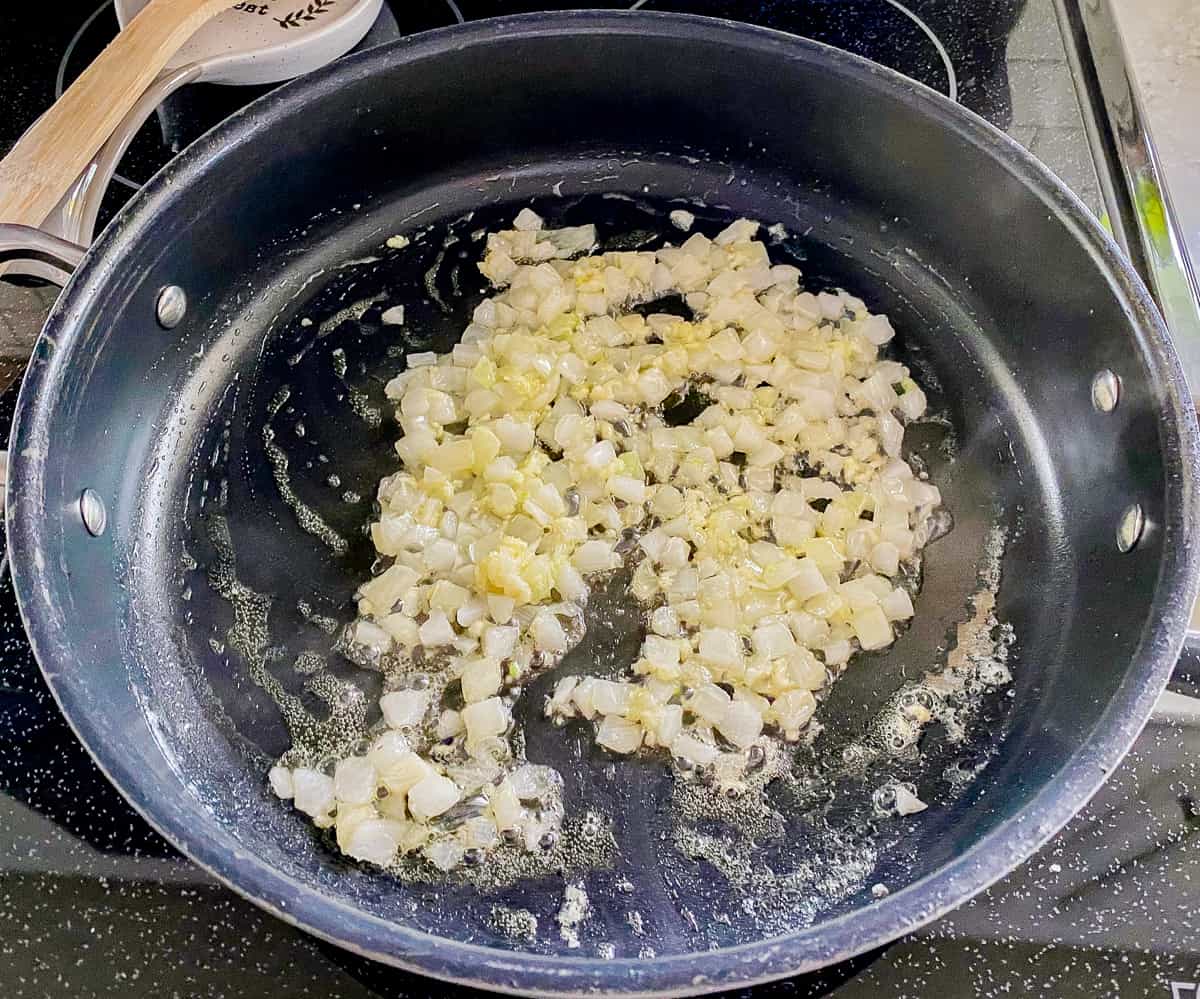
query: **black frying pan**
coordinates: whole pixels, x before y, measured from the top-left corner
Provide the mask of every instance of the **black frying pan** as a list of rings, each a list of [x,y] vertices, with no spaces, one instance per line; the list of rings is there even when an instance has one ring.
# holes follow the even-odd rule
[[[22,390],[12,441],[7,520],[15,584],[35,652],[68,719],[103,768],[139,811],[186,854],[268,909],[354,951],[428,974],[526,993],[696,993],[810,969],[875,947],[955,906],[1026,858],[1079,808],[1120,758],[1147,717],[1177,655],[1194,589],[1196,423],[1163,327],[1145,291],[1085,209],[1038,162],[980,120],[897,74],[816,44],[742,25],[663,15],[558,14],[477,23],[373,49],[273,93],[196,143],[144,188],[80,264],[49,319]],[[776,880],[731,887],[712,864],[673,849],[668,779],[660,762],[604,760],[584,731],[528,721],[529,756],[561,767],[572,803],[583,799],[612,815],[618,851],[603,869],[582,873],[594,910],[576,950],[554,932],[564,879],[544,876],[486,896],[467,886],[410,886],[340,859],[266,789],[265,769],[287,743],[277,709],[226,642],[236,609],[211,579],[224,563],[223,522],[241,583],[269,599],[270,672],[289,690],[311,699],[292,663],[304,651],[325,654],[333,677],[369,688],[368,677],[336,657],[313,615],[349,618],[351,592],[370,567],[363,502],[390,463],[394,425],[362,419],[406,350],[447,347],[482,291],[470,235],[531,203],[553,223],[596,221],[609,245],[651,245],[673,235],[664,212],[685,202],[707,232],[741,214],[785,225],[774,255],[798,261],[809,287],[845,286],[894,318],[900,358],[918,369],[946,423],[917,429],[914,444],[955,515],[956,529],[930,549],[915,624],[889,652],[857,662],[820,709],[827,728],[788,794],[772,800],[782,820],[753,861]],[[1006,532],[997,616],[1013,628],[1011,688],[980,698],[963,744],[929,732],[919,757],[883,759],[856,776],[838,765],[896,689],[939,663],[977,583],[991,529]],[[274,418],[288,454],[290,488],[347,543],[339,555],[304,531],[279,490],[261,431],[282,385],[292,394]],[[883,779],[911,780],[932,807],[917,816],[879,821],[870,794]],[[618,661],[637,635],[603,627],[564,670]],[[490,914],[497,903],[530,909],[544,929],[533,945],[505,937]],[[187,310],[169,330],[155,318],[166,287],[183,289]],[[1115,410],[1093,404],[1093,379],[1108,370],[1120,378]],[[408,307],[408,333],[380,325],[379,309],[400,302]],[[327,322],[346,306],[378,297],[355,318]],[[384,246],[394,232],[424,235],[402,250]]]

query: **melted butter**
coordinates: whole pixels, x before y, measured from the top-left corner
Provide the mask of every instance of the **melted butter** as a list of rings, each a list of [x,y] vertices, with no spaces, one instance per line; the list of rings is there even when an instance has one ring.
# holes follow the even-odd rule
[[[849,744],[831,765],[815,766],[803,759],[812,747],[791,748],[771,738],[759,740],[763,755],[757,767],[747,767],[745,754],[724,757],[720,769],[677,772],[672,801],[674,845],[681,855],[708,863],[721,875],[741,918],[749,917],[763,933],[779,933],[806,925],[827,907],[868,885],[885,842],[882,830],[833,828],[823,816],[839,795],[868,797],[878,818],[896,817],[898,787],[916,797],[917,787],[905,781],[888,780],[868,795],[863,783],[896,763],[914,764],[920,761],[922,736],[931,725],[942,725],[950,745],[964,745],[985,697],[1012,682],[1007,660],[1014,637],[1011,626],[997,619],[996,610],[1007,532],[995,525],[988,536],[977,588],[968,601],[969,615],[957,625],[955,642],[942,667],[930,669],[921,679],[902,686],[865,725],[862,738]],[[806,849],[798,863],[784,867],[764,861],[764,847],[787,841],[787,826],[797,821],[808,822]],[[942,775],[949,799],[964,791],[987,765],[975,759],[950,764]],[[771,806],[767,791],[773,785],[785,788],[794,802],[804,802],[805,818],[781,814]],[[818,727],[809,742],[820,737]]]
[[[261,430],[266,453],[280,498],[292,511],[299,526],[305,531],[318,539],[337,555],[343,555],[349,549],[346,540],[337,532],[311,507],[300,498],[292,486],[289,471],[289,457],[277,441],[272,421],[291,396],[290,386],[282,386],[272,399],[267,408],[268,419]]]
[[[326,760],[350,755],[366,735],[367,697],[358,687],[327,672],[324,658],[314,653],[304,653],[294,662],[293,671],[305,677],[304,688],[328,707],[327,717],[318,718],[306,708],[301,697],[290,692],[268,667],[273,657],[269,624],[273,598],[253,590],[237,577],[235,560],[228,523],[222,516],[211,516],[207,522],[209,537],[216,554],[207,572],[212,589],[228,602],[234,613],[234,623],[227,632],[225,644],[242,658],[253,682],[265,691],[278,708],[289,732],[293,747],[282,757],[285,765],[320,766]]]
[[[371,404],[368,396],[362,391],[350,385],[347,380],[348,364],[347,357],[344,349],[339,347],[332,352],[332,364],[335,375],[342,382],[347,394],[347,400],[352,412],[372,429],[382,426],[382,409]]]

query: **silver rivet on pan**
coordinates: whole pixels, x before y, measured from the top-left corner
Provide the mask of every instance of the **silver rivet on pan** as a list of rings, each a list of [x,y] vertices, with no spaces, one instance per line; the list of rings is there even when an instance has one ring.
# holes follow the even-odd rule
[[[1092,402],[1095,409],[1101,413],[1110,413],[1115,409],[1119,401],[1121,385],[1118,376],[1109,369],[1103,369],[1095,375],[1092,383],[1091,392]]]
[[[103,501],[99,494],[92,488],[85,488],[81,494],[79,502],[81,518],[86,529],[93,537],[99,537],[105,531],[107,522],[107,512]]]
[[[160,290],[156,304],[156,317],[159,324],[166,329],[171,329],[178,325],[185,315],[187,307],[187,296],[181,287],[174,285],[169,285]]]
[[[1117,532],[1117,545],[1119,550],[1124,553],[1132,550],[1138,543],[1144,531],[1145,525],[1145,516],[1140,504],[1134,503],[1127,507],[1121,517]]]

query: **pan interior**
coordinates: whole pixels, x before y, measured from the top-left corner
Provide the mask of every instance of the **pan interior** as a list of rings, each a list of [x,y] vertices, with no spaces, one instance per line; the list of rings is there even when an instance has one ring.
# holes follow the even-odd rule
[[[773,255],[800,265],[809,288],[848,287],[891,315],[902,337],[895,351],[930,388],[933,419],[909,430],[914,454],[927,465],[956,521],[952,533],[929,549],[915,624],[887,653],[858,656],[820,709],[826,732],[796,760],[795,779],[773,783],[767,797],[774,814],[750,842],[737,831],[748,816],[732,802],[728,819],[685,817],[672,800],[673,781],[660,759],[619,759],[596,749],[586,722],[558,729],[539,716],[542,701],[556,678],[569,673],[611,675],[634,660],[643,626],[618,574],[593,605],[589,636],[558,669],[527,686],[521,717],[529,757],[564,773],[569,815],[593,810],[611,824],[616,851],[598,870],[587,870],[588,845],[579,844],[579,867],[494,890],[442,884],[405,886],[342,859],[304,821],[263,789],[265,769],[290,744],[276,697],[256,682],[231,630],[262,617],[266,668],[277,682],[321,718],[332,709],[313,692],[313,663],[372,703],[379,694],[378,674],[354,668],[335,651],[329,623],[353,619],[353,589],[369,574],[374,551],[364,531],[378,479],[399,467],[391,447],[398,431],[382,389],[408,351],[449,349],[486,289],[477,269],[480,230],[498,228],[529,200],[553,224],[598,223],[605,247],[654,246],[681,238],[665,218],[681,202],[661,192],[712,189],[726,173],[701,178],[696,165],[660,160],[629,166],[599,194],[546,196],[563,177],[602,176],[603,163],[547,164],[500,189],[485,209],[474,186],[460,182],[420,195],[440,208],[405,226],[407,200],[339,229],[309,233],[305,256],[266,266],[273,283],[231,319],[230,330],[272,326],[260,359],[255,335],[228,362],[238,381],[202,389],[219,400],[192,453],[201,460],[178,464],[160,516],[173,525],[166,557],[174,580],[162,620],[174,622],[178,657],[169,669],[146,669],[147,704],[173,703],[162,735],[179,766],[220,820],[274,841],[295,872],[375,913],[443,935],[564,954],[574,952],[556,924],[565,880],[584,884],[593,909],[584,954],[608,943],[622,956],[683,952],[786,932],[868,902],[881,883],[894,892],[946,860],[1014,807],[1015,795],[989,802],[984,790],[1012,764],[996,757],[1012,728],[1014,703],[1033,701],[1047,677],[1020,664],[1063,661],[1062,599],[1030,602],[1010,578],[1037,561],[1047,590],[1068,595],[1076,569],[1064,548],[1060,495],[1026,402],[992,357],[977,323],[920,262],[879,258],[879,226],[843,205],[818,238],[804,228],[774,241]],[[874,738],[891,695],[944,663],[1000,532],[1006,543],[1000,618],[1014,628],[1014,687],[984,697],[965,740],[952,744],[935,725],[915,757],[886,755],[857,773],[845,757]],[[710,236],[740,212],[774,221],[789,208],[760,181],[720,208],[687,201]],[[880,817],[872,793],[894,780],[913,784],[932,809],[917,818]],[[358,242],[354,232],[384,218],[413,240],[402,249]],[[214,589],[209,575],[232,554],[241,588],[236,595]],[[534,913],[542,930],[532,942],[516,937],[505,909]],[[382,323],[381,311],[399,303],[406,308],[403,328]],[[212,543],[214,525],[227,525],[231,547]],[[187,687],[181,690],[177,661],[189,663]],[[1020,785],[1029,779],[1015,766],[1006,778]],[[198,373],[181,398],[199,393]],[[139,579],[164,576],[161,562]],[[298,297],[291,290],[321,271]],[[653,177],[655,195],[640,190]]]
[[[537,37],[509,42],[441,50],[437,80],[414,61],[361,60],[331,87],[194,151],[186,184],[159,180],[156,216],[104,238],[127,240],[121,270],[74,314],[79,357],[52,418],[58,447],[46,468],[46,509],[65,509],[86,485],[108,498],[111,529],[100,543],[60,524],[53,537],[68,613],[96,625],[86,638],[91,668],[73,678],[91,738],[121,786],[187,845],[224,836],[292,883],[404,927],[498,948],[570,956],[659,957],[760,940],[861,910],[928,877],[1016,816],[1088,739],[1136,660],[1160,566],[1168,490],[1157,414],[1166,392],[1128,332],[1129,319],[1101,266],[1045,200],[998,159],[894,91],[815,59],[780,60],[766,44],[730,63],[720,40]],[[556,766],[566,778],[568,810],[591,806],[611,820],[615,848],[604,865],[482,892],[468,885],[411,885],[341,859],[265,785],[266,767],[288,744],[279,710],[230,641],[230,629],[250,630],[272,682],[319,711],[297,662],[315,663],[350,700],[375,678],[339,659],[321,619],[346,621],[373,554],[362,532],[378,477],[396,468],[383,385],[409,350],[447,349],[482,293],[474,232],[503,224],[528,203],[554,224],[596,222],[608,246],[678,239],[665,212],[686,206],[708,233],[741,214],[785,227],[771,254],[797,263],[810,290],[842,286],[893,318],[896,357],[913,367],[942,418],[908,434],[954,516],[955,530],[929,549],[915,623],[886,654],[858,656],[819,711],[826,730],[770,799],[779,817],[751,851],[720,821],[692,821],[703,859],[678,851],[670,780],[661,761],[605,757],[582,727],[551,728],[535,716],[550,676],[526,688],[528,758]],[[885,756],[851,776],[844,765],[895,691],[945,662],[1000,530],[1004,538],[996,617],[1012,629],[1010,686],[983,699],[962,743],[930,729],[915,760]],[[556,674],[619,669],[636,649],[637,621],[627,614],[614,629],[597,628]],[[930,809],[906,818],[876,816],[871,793],[887,780],[913,782]],[[592,909],[574,948],[557,923],[566,878],[584,885]],[[168,334],[152,323],[157,289],[179,281],[189,293],[188,319]],[[1138,498],[1150,527],[1133,553],[1120,555],[1113,540],[1121,510]],[[1102,415],[1090,403],[1092,374],[1107,366],[1122,377],[1121,406]],[[502,909],[532,912],[541,929],[532,942],[513,936]],[[218,594],[211,573],[231,551],[238,585]],[[330,915],[323,933],[355,944],[358,933]],[[405,305],[403,328],[381,323],[382,306]],[[229,551],[214,545],[213,523],[228,526]],[[909,924],[943,903],[920,897]],[[401,250],[385,245],[398,232],[413,240]],[[842,954],[870,945],[847,938]],[[711,94],[730,98],[716,115]]]

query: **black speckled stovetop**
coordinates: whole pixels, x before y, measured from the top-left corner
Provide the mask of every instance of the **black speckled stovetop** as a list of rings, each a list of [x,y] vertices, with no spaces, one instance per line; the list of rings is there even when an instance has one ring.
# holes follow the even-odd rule
[[[6,577],[0,584],[0,994],[7,999],[48,996],[195,997],[421,997],[457,991],[363,961],[321,943],[257,910],[183,859],[124,804],[76,741],[41,680]],[[1093,803],[1028,864],[960,910],[886,950],[816,976],[757,988],[753,996],[925,997],[934,996],[1161,996],[1165,999],[1200,999],[1200,949],[1195,912],[1200,896],[1200,789],[1197,785],[1200,727],[1197,723],[1152,723]],[[797,31],[867,54],[947,91],[952,72],[956,96],[1042,156],[1093,206],[1098,204],[1095,179],[1050,0],[910,0],[915,19],[890,0],[781,0],[771,3],[704,2],[652,6],[721,14]],[[67,0],[53,5],[5,4],[0,12],[0,151],[51,102],[60,62],[68,80],[111,34],[116,20],[105,9],[79,34],[96,0]],[[141,133],[121,171],[136,185],[179,147],[248,98],[242,92],[209,88],[185,95]],[[547,6],[494,0],[394,0],[373,38],[454,22],[456,12],[466,18]],[[0,430],[7,434],[16,390],[0,398]],[[940,52],[916,19],[939,38]],[[115,190],[112,208],[127,195]]]

